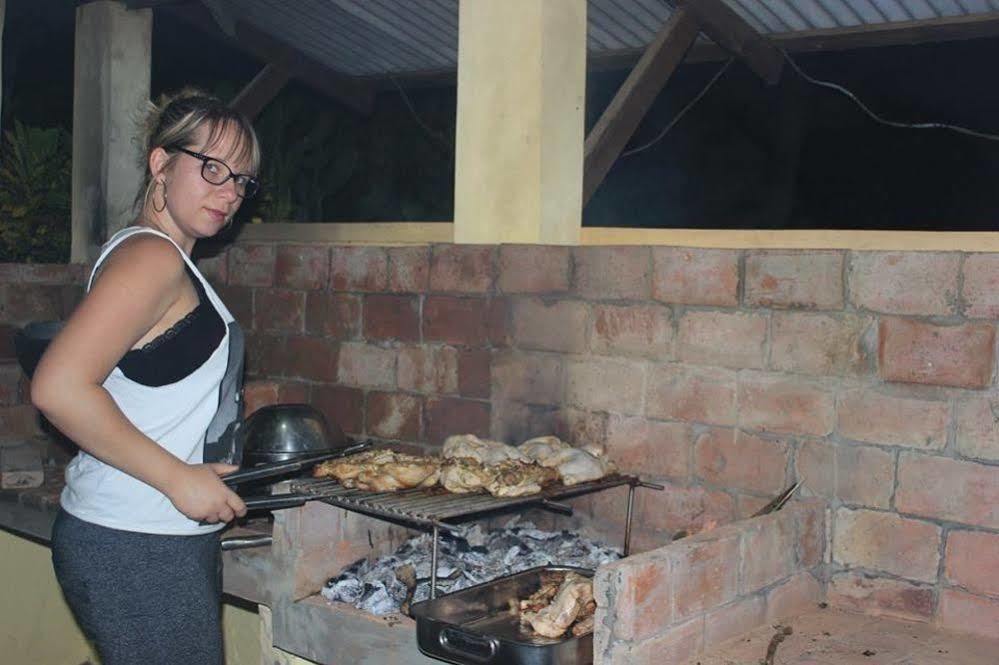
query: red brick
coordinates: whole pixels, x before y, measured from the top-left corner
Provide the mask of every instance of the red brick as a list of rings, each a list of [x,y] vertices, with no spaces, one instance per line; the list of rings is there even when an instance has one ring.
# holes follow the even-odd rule
[[[58,287],[59,291],[60,309],[59,318],[64,319],[68,319],[82,300],[84,295],[83,287],[76,285],[63,285]]]
[[[798,540],[798,566],[804,568],[811,568],[825,562],[827,546],[827,503],[817,499],[806,499],[801,501],[797,501],[793,507],[796,521],[796,532]]]
[[[262,407],[274,404],[303,403],[308,402],[308,389],[301,384],[275,381],[250,381],[245,384],[243,389],[244,401],[244,413],[247,417]]]
[[[390,340],[407,341],[418,341],[420,337],[420,321],[419,302],[417,297],[377,294],[370,294],[364,297],[363,312],[363,337],[370,341]]]
[[[568,407],[563,407],[555,414],[555,434],[564,441],[578,447],[590,446],[606,451],[608,435],[608,415],[575,409]]]
[[[366,431],[370,434],[382,438],[400,440],[414,440],[419,438],[421,421],[421,400],[416,396],[400,393],[371,392],[368,396],[367,403],[367,424]]]
[[[398,385],[400,389],[431,394],[446,394],[458,392],[458,351],[452,347],[428,346],[399,348],[398,373]]]
[[[669,587],[673,589],[674,609],[674,620],[680,620],[724,604],[736,597],[738,590],[738,566],[732,564],[739,560],[739,536],[734,533],[719,539],[705,541],[683,540],[671,546],[668,551],[672,566]]]
[[[0,364],[0,406],[12,406],[26,401],[21,398],[22,393],[21,384],[23,373],[18,365],[10,363]]]
[[[229,264],[228,251],[222,251],[212,256],[201,256],[195,259],[196,266],[201,273],[216,289],[228,283],[229,271]]]
[[[999,400],[994,396],[972,396],[958,403],[956,414],[956,447],[959,453],[965,456],[999,462]]]
[[[305,293],[301,291],[296,291],[272,289],[257,289],[254,295],[254,330],[270,332],[303,332],[305,316]]]
[[[766,596],[766,616],[760,623],[766,622],[771,623],[786,618],[794,617],[813,610],[824,598],[823,588],[816,579],[808,572],[800,572],[793,576],[785,582],[769,590]]]
[[[481,349],[459,351],[458,356],[458,391],[463,397],[480,398],[488,398],[491,394],[492,374],[491,370],[492,362],[492,354],[489,350]]]
[[[571,405],[586,409],[636,415],[643,412],[643,392],[646,367],[640,363],[609,358],[592,357],[587,359],[571,360],[566,365],[565,403]]]
[[[778,440],[767,440],[751,434],[731,429],[710,428],[697,438],[694,450],[694,467],[697,477],[713,485],[759,492],[778,493],[785,485],[785,472],[790,451],[786,442]]]
[[[760,373],[745,373],[740,375],[738,388],[739,422],[742,427],[784,433],[824,436],[832,432],[835,419],[834,398],[832,393],[815,384],[799,379]]]
[[[836,562],[851,567],[860,567],[878,570],[916,581],[934,582],[937,577],[941,531],[939,527],[930,523],[901,517],[893,513],[864,510],[852,510],[841,508],[836,513],[833,557]]]
[[[688,480],[690,473],[690,451],[694,436],[692,428],[688,424],[659,422],[639,417],[610,416],[608,420],[606,446],[608,456],[615,462],[622,471],[648,476],[665,477],[680,480]]]
[[[839,434],[847,438],[866,442],[926,449],[942,449],[946,443],[950,408],[948,402],[900,398],[872,390],[851,390],[840,395],[837,411],[837,429]]]
[[[557,293],[567,291],[569,287],[570,269],[570,254],[569,247],[529,245],[502,245],[499,250],[499,273],[497,285],[502,293]]]
[[[895,318],[881,319],[879,333],[879,360],[881,376],[887,381],[907,382],[970,388],[985,388],[991,383],[995,330],[992,324],[978,323],[950,326],[942,326]]]
[[[338,363],[338,381],[344,385],[359,387],[392,388],[396,387],[396,369],[397,351],[357,342],[348,342],[340,344],[340,351]]]
[[[454,398],[429,398],[426,402],[425,410],[426,418],[426,440],[433,445],[442,445],[445,438],[455,434],[471,433],[481,437],[488,437],[490,433],[490,405],[484,402]]]
[[[388,282],[387,289],[392,292],[425,293],[429,286],[430,262],[430,247],[393,247],[387,249],[388,265]]]
[[[236,320],[247,329],[251,329],[254,323],[253,310],[253,291],[250,287],[228,286],[217,286],[215,290],[220,299]]]
[[[742,552],[744,552],[740,580],[740,594],[751,594],[791,575],[795,567],[796,518],[793,514],[781,511],[769,515],[757,518],[742,526]]]
[[[11,362],[15,360],[16,356],[14,344],[14,336],[18,330],[18,327],[14,326],[0,324],[0,362]]]
[[[424,302],[423,315],[423,338],[425,342],[441,342],[471,346],[486,346],[488,342],[489,323],[488,318],[488,302],[481,298],[460,298],[445,296],[428,296]]]
[[[609,600],[613,603],[608,609],[613,618],[613,632],[619,639],[640,640],[656,634],[673,621],[672,600],[674,591],[671,581],[671,560],[653,553],[634,556],[609,566],[609,573],[616,578],[612,584],[617,593]]]
[[[686,665],[695,656],[703,652],[705,648],[704,634],[705,630],[705,617],[696,617],[684,623],[673,626],[660,635],[648,640],[632,645],[623,644],[613,651],[607,663],[609,665]]]
[[[962,270],[963,275],[962,296],[966,306],[964,313],[968,318],[982,318],[995,319],[999,318],[999,254],[975,254],[966,255]]]
[[[689,533],[696,533],[708,526],[716,526],[730,523],[735,518],[735,502],[728,494],[697,486],[683,487],[667,482],[665,491],[649,491],[636,493],[636,523],[648,528],[672,532],[685,530]],[[613,506],[615,515],[620,515],[619,519],[623,519],[622,509],[625,505],[618,503]],[[600,496],[607,493],[603,492],[594,496]]]
[[[39,412],[30,404],[20,404],[15,406],[5,407],[0,407],[0,429],[8,440],[38,436],[42,434]]]
[[[746,278],[745,299],[747,304],[760,306],[799,307],[818,309],[840,309],[843,305],[843,272],[844,256],[842,252],[834,251],[784,252],[780,251],[748,252],[746,259]]]
[[[528,353],[516,351],[508,351],[496,355],[492,362],[493,400],[511,400],[529,403],[556,404],[562,402],[562,366],[560,358],[550,354]]]
[[[767,319],[764,315],[754,314],[695,311],[688,311],[679,321],[677,357],[683,362],[737,368],[763,368],[765,361],[765,345],[767,330]]]
[[[436,245],[432,248],[430,260],[430,290],[436,292],[485,294],[489,291],[494,280],[494,247],[473,245]]]
[[[899,459],[898,484],[895,500],[896,510],[902,512],[999,530],[999,467],[908,453],[903,453]]]
[[[284,356],[286,365],[285,376],[295,377],[323,382],[335,382],[337,378],[338,343],[332,340],[321,338],[298,336],[291,336],[285,339]]]
[[[721,425],[735,425],[737,418],[736,401],[737,374],[733,370],[666,364],[651,367],[646,408],[646,414],[651,417]]]
[[[847,504],[888,509],[893,488],[894,472],[894,454],[873,447],[850,445],[837,445],[823,441],[804,441],[798,451],[796,458],[797,477],[804,482],[804,487],[809,493],[827,498],[837,498]]]
[[[869,349],[865,339],[869,330],[873,339],[873,318],[846,314],[831,315],[815,313],[793,312],[774,312],[772,321],[771,366],[775,370],[824,376],[856,376],[872,373],[875,363],[874,344]]]
[[[512,322],[513,340],[518,348],[572,352],[583,352],[586,348],[586,339],[589,317],[589,308],[585,302],[569,300],[518,299],[513,302],[512,311]]]
[[[512,344],[512,306],[508,298],[500,297],[494,297],[489,300],[486,310],[486,319],[488,342],[495,347],[506,347]]]
[[[738,599],[727,605],[711,611],[704,616],[705,628],[705,645],[710,649],[713,645],[717,645],[750,632],[761,627],[766,622],[765,605],[763,596],[750,596],[752,597]]]
[[[963,587],[970,592],[983,595],[999,596],[999,534],[968,531],[953,531],[948,534],[945,558],[945,578],[952,584]]]
[[[942,589],[940,596],[938,623],[942,628],[994,640],[999,634],[999,599],[972,595],[956,589]]]
[[[9,324],[22,325],[32,322],[56,320],[63,318],[64,302],[63,286],[52,285],[12,284],[0,284],[0,319]]]
[[[629,355],[668,360],[673,357],[673,331],[670,312],[668,308],[657,306],[633,305],[628,306],[606,305],[595,305],[593,313],[593,323],[590,335],[592,353],[611,355]]]
[[[364,392],[358,389],[335,386],[314,386],[312,394],[314,406],[324,414],[328,422],[337,424],[345,433],[358,434],[364,432]]]
[[[339,291],[381,292],[386,290],[388,283],[388,258],[384,248],[360,246],[334,246],[331,251],[330,288]]]
[[[254,333],[246,336],[246,372],[250,375],[261,377],[269,377],[282,376],[286,368],[284,355],[285,351],[285,340],[283,336],[277,336]]]
[[[914,584],[900,580],[874,577],[860,573],[844,572],[833,576],[827,589],[827,600],[832,606],[852,611],[881,616],[885,616],[918,621],[926,621],[932,617],[936,603],[936,593],[933,587]]]
[[[276,250],[275,285],[280,287],[315,290],[325,288],[328,284],[330,265],[330,251],[328,247],[311,245],[281,245]]]
[[[653,267],[652,298],[670,303],[694,305],[738,306],[739,267],[739,251],[730,250],[652,247]]]
[[[748,519],[757,514],[757,512],[769,503],[771,499],[767,497],[758,496],[734,492],[736,504],[736,520]]]
[[[228,252],[228,284],[235,285],[265,287],[270,287],[274,285],[276,257],[276,251],[273,245],[238,244],[232,246]]]
[[[306,331],[310,334],[327,336],[341,340],[352,340],[360,338],[362,302],[360,296],[338,293],[308,292],[306,302]]]
[[[575,263],[574,286],[575,292],[588,299],[615,300],[619,299],[648,300],[651,294],[651,260],[650,249],[646,247],[577,247],[572,250]]]
[[[555,412],[553,408],[545,405],[533,405],[516,402],[504,401],[492,403],[490,438],[516,445],[533,437],[548,435],[552,433],[554,429]]]
[[[83,284],[85,279],[89,277],[88,267],[81,263],[71,263],[69,264],[18,264],[17,278],[13,281],[24,283],[31,283],[57,285],[70,284]],[[204,257],[198,260],[197,264],[200,271],[209,279],[221,277],[224,283],[224,265],[217,265],[223,262],[226,255],[222,254],[220,258],[212,258]],[[201,267],[204,262],[205,267]],[[216,268],[215,273],[212,268]]]
[[[915,315],[947,315],[955,313],[958,291],[958,276],[960,255],[955,253],[897,252],[856,252],[851,255],[850,278],[850,300],[856,307],[885,313]]]

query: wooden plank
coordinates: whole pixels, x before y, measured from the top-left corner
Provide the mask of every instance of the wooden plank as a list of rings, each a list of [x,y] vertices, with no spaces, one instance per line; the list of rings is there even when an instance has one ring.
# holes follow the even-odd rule
[[[29,444],[23,444],[0,448],[0,489],[16,489],[33,488],[41,486],[44,481],[44,474],[40,450],[37,446]]]
[[[672,14],[651,43],[586,138],[584,152],[583,206],[587,203],[616,160],[655,99],[682,60],[699,33],[697,22],[691,13],[681,6]]]
[[[176,6],[165,7],[160,10],[182,19],[191,25],[227,43],[233,48],[248,54],[264,63],[273,64],[287,72],[292,77],[335,100],[362,114],[370,114],[374,99],[374,88],[368,81],[336,71],[308,57],[290,45],[285,44],[246,22],[237,20],[235,37],[231,37],[220,30],[210,12],[200,2]]]
[[[686,0],[682,6],[687,8],[698,20],[704,33],[718,45],[732,54],[743,59],[752,70],[769,84],[774,84],[779,80],[784,61],[782,54],[767,38],[761,35],[721,0]]]
[[[241,112],[251,120],[255,118],[259,113],[283,88],[290,78],[288,73],[282,68],[273,64],[268,64],[242,89],[230,103],[231,107]]]

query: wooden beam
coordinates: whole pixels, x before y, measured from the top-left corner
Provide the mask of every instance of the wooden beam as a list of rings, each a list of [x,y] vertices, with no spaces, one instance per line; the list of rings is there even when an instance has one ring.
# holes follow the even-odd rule
[[[721,0],[686,0],[682,6],[687,8],[698,20],[704,33],[718,45],[732,54],[743,59],[752,70],[769,84],[774,84],[779,80],[784,61],[782,54],[767,38],[761,35]]]
[[[229,105],[253,120],[258,114],[280,91],[290,78],[287,72],[278,66],[271,64],[267,64],[236,96]]]
[[[682,60],[699,33],[697,21],[686,8],[680,7],[671,16],[657,34],[586,138],[584,149],[583,206],[587,203],[614,163],[657,96]]]
[[[161,10],[179,18],[221,40],[238,50],[248,54],[266,64],[272,64],[284,70],[292,77],[335,100],[362,114],[368,114],[372,110],[375,90],[368,82],[336,71],[316,61],[245,21],[236,21],[236,34],[234,38],[215,28],[216,24],[210,12],[200,2],[166,7]]]

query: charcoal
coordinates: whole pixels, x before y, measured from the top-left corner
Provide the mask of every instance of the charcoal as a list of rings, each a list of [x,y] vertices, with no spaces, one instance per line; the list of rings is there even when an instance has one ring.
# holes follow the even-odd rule
[[[514,518],[503,528],[487,532],[478,525],[450,534],[442,534],[439,545],[438,572],[438,593],[449,593],[528,569],[548,565],[564,565],[592,569],[622,557],[619,551],[565,530],[554,532],[537,529],[533,523]],[[432,541],[430,534],[422,534],[404,543],[392,554],[373,561],[363,560],[354,563],[323,587],[322,596],[331,602],[344,602],[375,615],[398,613],[407,596],[409,588],[396,577],[395,571],[404,566],[412,566],[417,582],[412,603],[430,598],[431,557]]]

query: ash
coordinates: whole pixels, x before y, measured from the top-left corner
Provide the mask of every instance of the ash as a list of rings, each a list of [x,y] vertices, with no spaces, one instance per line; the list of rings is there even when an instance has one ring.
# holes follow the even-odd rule
[[[441,532],[438,555],[438,594],[445,594],[521,571],[544,565],[564,565],[592,569],[621,558],[620,549],[607,547],[568,531],[551,532],[537,529],[533,523],[515,517],[502,528],[487,532],[477,524],[453,535]],[[417,583],[412,602],[428,599],[430,595],[432,537],[427,533],[406,542],[392,554],[374,561],[362,560],[353,564],[338,576],[329,580],[320,593],[328,600],[348,603],[375,616],[401,612],[409,592],[405,583],[397,578],[396,571],[408,565],[413,567]]]

